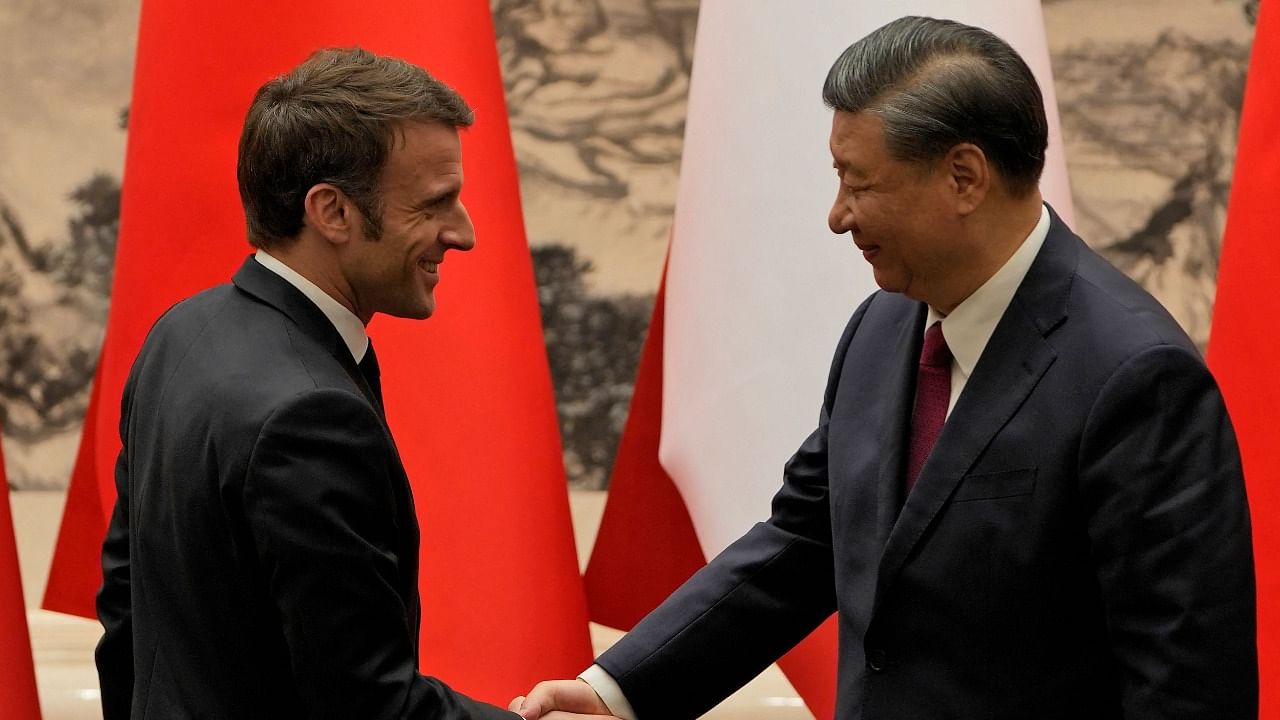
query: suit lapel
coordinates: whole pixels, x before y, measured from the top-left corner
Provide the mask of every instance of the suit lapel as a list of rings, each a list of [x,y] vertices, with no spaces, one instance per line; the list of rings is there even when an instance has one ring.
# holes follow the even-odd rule
[[[878,503],[877,524],[878,542],[885,543],[897,520],[904,497],[904,475],[917,368],[923,337],[923,324],[927,315],[927,306],[918,302],[918,311],[900,324],[899,333],[890,347],[895,348],[897,355],[888,365],[895,370],[883,388],[890,402],[883,427],[879,447],[883,449],[879,465],[877,496]]]
[[[1046,337],[1066,319],[1065,308],[1081,243],[1051,210],[1051,226],[1046,240],[983,352],[891,530],[881,558],[876,595],[877,607],[909,556],[962,479],[997,434],[1017,412],[1056,358],[1056,353]],[[914,395],[914,382],[901,394],[908,419],[895,446],[886,445],[886,452],[895,453],[901,469]],[[902,469],[893,474],[893,482],[902,485]],[[885,476],[882,468],[880,497],[885,498]],[[913,355],[905,365],[914,373],[916,359]],[[920,338],[909,344],[919,354]],[[894,459],[886,455],[885,464]]]

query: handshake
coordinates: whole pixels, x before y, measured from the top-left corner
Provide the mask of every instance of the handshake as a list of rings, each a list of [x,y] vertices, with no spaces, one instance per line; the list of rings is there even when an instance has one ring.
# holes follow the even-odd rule
[[[622,720],[614,715],[593,688],[583,679],[546,681],[539,683],[526,695],[514,698],[507,708],[527,720]]]

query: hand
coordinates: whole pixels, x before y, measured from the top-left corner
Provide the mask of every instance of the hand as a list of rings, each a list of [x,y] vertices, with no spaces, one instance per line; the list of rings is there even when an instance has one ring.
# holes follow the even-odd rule
[[[517,713],[527,720],[618,720],[588,683],[580,679],[568,680],[544,681],[535,686],[528,696],[521,696],[514,699],[507,709]]]

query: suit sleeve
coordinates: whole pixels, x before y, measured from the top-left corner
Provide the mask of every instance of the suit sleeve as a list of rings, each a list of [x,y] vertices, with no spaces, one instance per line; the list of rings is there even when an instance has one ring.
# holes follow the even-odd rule
[[[854,313],[838,345],[817,427],[785,466],[782,488],[773,499],[770,519],[753,527],[684,584],[596,662],[617,682],[640,720],[676,720],[700,716],[784,654],[834,612],[836,607],[827,472],[828,420],[847,348],[871,300]]]
[[[134,676],[130,568],[130,546],[127,427],[132,380],[125,389],[121,418],[121,432],[122,448],[117,458],[114,474],[117,497],[102,548],[103,583],[96,597],[96,611],[104,630],[95,650],[95,661],[98,671],[104,720],[126,720],[130,719]]]
[[[415,608],[406,607],[395,583],[399,577],[394,506],[391,463],[395,461],[388,436],[371,406],[354,396],[332,389],[304,393],[276,411],[263,426],[252,455],[244,489],[245,510],[268,591],[276,600],[299,692],[313,718],[425,719],[512,718],[516,716],[458,694],[438,680],[418,674],[413,640]]]
[[[104,542],[102,554],[103,583],[96,597],[97,615],[105,630],[96,647],[95,660],[99,677],[104,720],[126,720],[130,717],[133,682],[132,614],[130,601],[129,518],[125,451],[122,450],[116,465],[117,498]]]
[[[1206,367],[1190,349],[1161,345],[1138,354],[1119,368],[1106,384],[1090,414],[1081,443],[1081,492],[1112,644],[1121,675],[1124,717],[1238,720],[1257,718],[1258,678],[1255,638],[1255,593],[1249,517],[1237,444],[1220,394]]]

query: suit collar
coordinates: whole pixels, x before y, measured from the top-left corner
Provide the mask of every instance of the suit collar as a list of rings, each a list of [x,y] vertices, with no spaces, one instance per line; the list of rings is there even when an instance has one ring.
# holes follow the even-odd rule
[[[1067,319],[1066,307],[1082,243],[1050,208],[1051,222],[1046,240],[996,327],[919,476],[890,531],[881,560],[876,602],[880,602],[915,546],[999,430],[1012,418],[1056,358],[1056,352],[1047,337]],[[898,346],[913,349],[903,359],[907,381],[898,380],[887,389],[903,398],[890,425],[900,428],[897,446],[886,445],[886,452],[897,456],[883,461],[901,467],[913,398],[914,376],[925,313],[923,304],[916,314],[914,342],[900,342]],[[888,493],[884,483],[902,484],[902,470],[889,474],[881,471],[881,499]]]
[[[279,275],[262,266],[254,257],[250,256],[244,262],[231,281],[239,289],[257,300],[274,308],[288,318],[305,335],[318,343],[336,359],[366,397],[373,403],[373,395],[357,366],[348,346],[331,321],[306,295]]]
[[[1015,295],[1011,306],[1018,306],[1043,337],[1049,336],[1056,327],[1067,319],[1066,308],[1081,253],[1085,248],[1083,241],[1071,231],[1052,208],[1046,204],[1050,215],[1050,228],[1044,244]]]
[[[996,272],[945,317],[931,307],[926,325],[941,319],[943,334],[954,357],[955,369],[966,379],[972,374],[999,321],[1003,316],[1043,245],[1052,221],[1047,206],[1041,204],[1040,218],[1030,233]]]
[[[357,363],[363,358],[369,345],[369,340],[364,325],[354,313],[301,274],[263,249],[258,249],[253,257],[261,266],[279,276],[295,287],[317,307],[337,330]]]

